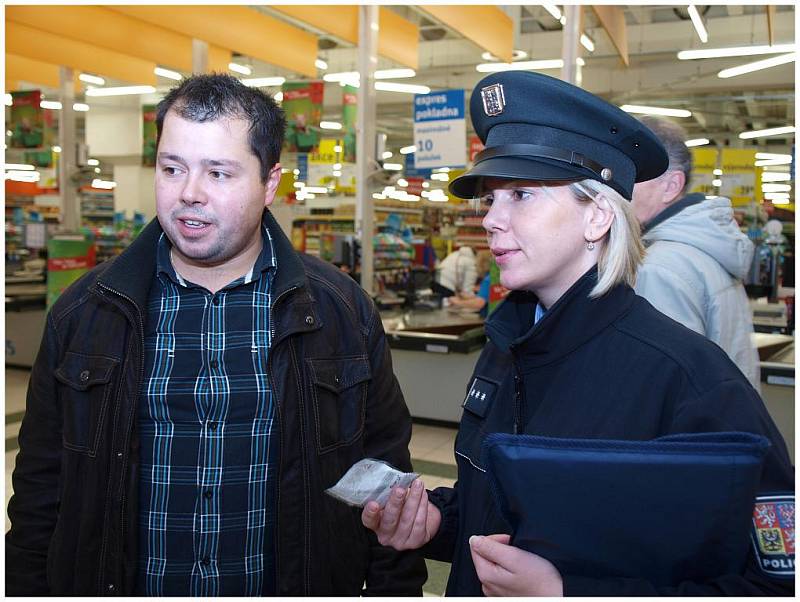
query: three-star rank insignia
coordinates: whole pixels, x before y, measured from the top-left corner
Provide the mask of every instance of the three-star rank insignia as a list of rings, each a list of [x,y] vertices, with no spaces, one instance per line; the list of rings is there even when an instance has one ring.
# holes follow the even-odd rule
[[[485,417],[488,409],[491,405],[498,387],[497,384],[481,377],[475,377],[462,405],[465,409],[482,418]]]
[[[794,522],[794,511],[795,503],[793,495],[767,495],[757,497],[754,507],[752,536],[755,554],[760,568],[766,574],[779,577],[794,578],[795,535]]]

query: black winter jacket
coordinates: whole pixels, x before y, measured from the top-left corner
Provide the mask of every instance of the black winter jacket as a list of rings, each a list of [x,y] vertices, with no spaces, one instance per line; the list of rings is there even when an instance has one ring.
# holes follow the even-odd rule
[[[537,299],[529,293],[513,292],[487,321],[488,342],[476,366],[470,385],[476,377],[499,383],[490,405],[466,403],[455,445],[459,476],[455,487],[434,489],[429,498],[443,513],[440,531],[424,550],[426,556],[452,562],[447,595],[482,595],[481,588],[471,558],[467,539],[474,534],[509,533],[490,492],[480,456],[481,443],[488,433],[501,432],[572,438],[647,440],[674,433],[741,431],[762,434],[773,442],[762,472],[761,492],[794,494],[793,469],[784,442],[756,391],[720,348],[657,311],[629,287],[622,284],[597,300],[587,297],[598,276],[594,267],[552,306],[538,324],[532,325]],[[685,582],[671,588],[659,588],[643,579],[592,579],[575,575],[562,575],[565,596],[734,595],[793,595],[793,579],[772,579],[760,570],[751,550],[751,562],[742,574],[721,575],[708,583]]]
[[[156,241],[162,230],[155,219],[120,257],[98,266],[64,292],[47,316],[46,330],[31,377],[13,480],[14,494],[9,504],[10,530],[6,537],[6,595],[131,595],[136,584],[139,462],[136,408],[144,378],[143,324],[148,293],[156,263]],[[268,211],[264,219],[274,239],[279,268],[273,284],[274,302],[270,322],[273,332],[268,369],[271,386],[276,395],[280,442],[276,539],[265,544],[275,546],[278,595],[420,595],[426,576],[424,561],[417,553],[400,553],[379,545],[373,533],[361,525],[360,512],[324,494],[354,462],[365,457],[381,458],[409,472],[410,416],[392,370],[390,354],[378,312],[370,299],[351,278],[321,261],[295,252]]]

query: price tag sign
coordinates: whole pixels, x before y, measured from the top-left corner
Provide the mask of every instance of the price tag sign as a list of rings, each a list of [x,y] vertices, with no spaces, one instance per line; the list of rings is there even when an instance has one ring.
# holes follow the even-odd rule
[[[460,167],[466,166],[466,143],[465,98],[464,90],[446,90],[414,96],[414,140],[416,149],[414,162],[417,168]]]

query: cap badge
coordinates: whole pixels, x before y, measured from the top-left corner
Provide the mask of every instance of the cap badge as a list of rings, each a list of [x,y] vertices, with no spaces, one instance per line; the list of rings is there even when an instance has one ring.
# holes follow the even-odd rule
[[[603,168],[600,173],[601,176],[604,181],[607,181],[611,180],[613,174],[611,169],[609,168]]]
[[[502,84],[494,84],[481,89],[481,96],[482,98],[484,111],[487,116],[494,116],[503,113],[505,105],[504,93]]]

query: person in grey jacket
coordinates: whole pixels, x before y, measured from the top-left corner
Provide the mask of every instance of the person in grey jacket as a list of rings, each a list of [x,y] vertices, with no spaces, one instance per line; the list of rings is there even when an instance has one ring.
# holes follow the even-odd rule
[[[740,230],[734,218],[730,200],[723,197],[707,199],[700,193],[684,194],[689,184],[692,166],[691,153],[685,145],[686,134],[681,126],[663,119],[644,117],[642,121],[660,138],[668,151],[670,162],[668,170],[658,178],[635,184],[633,194],[632,207],[643,228],[642,238],[647,250],[644,262],[638,274],[635,290],[663,313],[716,343],[727,353],[755,388],[759,391],[760,373],[757,354],[751,339],[752,315],[742,281],[749,269],[754,251],[753,243]]]

